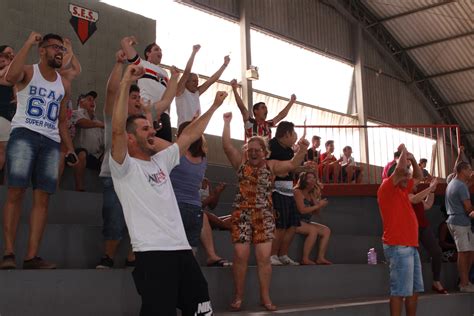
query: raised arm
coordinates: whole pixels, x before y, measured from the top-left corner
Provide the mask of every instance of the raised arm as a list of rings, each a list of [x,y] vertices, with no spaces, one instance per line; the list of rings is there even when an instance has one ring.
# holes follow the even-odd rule
[[[41,41],[42,37],[39,33],[32,31],[23,46],[18,52],[13,59],[9,66],[9,68],[5,76],[5,80],[11,84],[24,83],[25,79],[25,64],[30,50],[33,45],[37,45]]]
[[[194,61],[195,57],[201,46],[197,44],[193,46],[192,54],[191,55],[187,63],[182,76],[181,77],[178,83],[177,89],[176,96],[179,96],[184,92],[186,83],[189,78]]]
[[[138,54],[135,48],[134,47],[137,43],[137,41],[135,37],[133,36],[126,36],[128,37],[124,37],[121,41],[121,47],[124,52],[128,60],[135,58]]]
[[[249,112],[246,107],[238,92],[238,88],[239,86],[236,79],[234,79],[230,82],[231,84],[232,90],[238,107],[242,115],[243,121],[245,122],[249,120],[250,116]]]
[[[272,120],[275,125],[282,120],[287,116],[291,108],[295,102],[296,100],[296,95],[294,94],[292,94],[289,102],[283,110],[279,112],[277,116],[275,116]]]
[[[171,72],[171,76],[168,82],[167,87],[160,101],[155,102],[153,105],[152,111],[156,111],[156,117],[160,117],[158,116],[167,109],[168,109],[176,94],[177,87],[178,83],[179,71],[175,66],[172,66],[170,70]]]
[[[222,142],[224,151],[233,168],[237,171],[242,161],[242,153],[238,150],[232,145],[230,129],[230,123],[232,119],[232,112],[228,112],[223,114],[224,124],[222,138]]]
[[[230,57],[228,55],[224,57],[224,62],[222,66],[206,81],[200,86],[198,88],[199,94],[201,95],[214,83],[218,80],[228,65],[230,61]]]
[[[422,202],[426,201],[425,200],[430,194],[435,192],[438,182],[436,178],[433,178],[429,186],[425,189],[421,191],[416,194],[409,194],[409,199],[412,204],[416,204]]]
[[[187,150],[190,145],[200,137],[201,137],[211,118],[215,111],[220,107],[227,96],[227,93],[223,91],[217,91],[215,99],[208,111],[207,111],[197,119],[195,120],[185,128],[176,142],[178,145],[180,150],[180,154],[183,155]]]
[[[298,150],[295,155],[292,159],[287,161],[269,160],[268,163],[274,174],[278,176],[283,176],[294,170],[298,168],[304,160],[309,143],[303,136],[298,142]]]
[[[126,122],[128,117],[128,105],[129,91],[131,84],[144,74],[144,68],[140,66],[132,65],[128,66],[124,75],[120,83],[118,99],[116,105],[114,106],[112,120],[112,144],[111,153],[112,157],[117,163],[122,164],[128,151],[127,144]]]
[[[104,111],[104,117],[111,117],[112,115],[118,92],[122,75],[122,71],[123,65],[126,60],[126,56],[122,49],[116,52],[115,59],[115,63],[109,76],[106,87],[106,93]]]
[[[70,92],[70,85],[68,81],[63,79],[62,81],[65,90],[65,94],[62,100],[61,99],[59,114],[58,128],[61,140],[61,142],[67,147],[66,157],[71,154],[76,158],[74,163],[68,161],[68,165],[75,165],[78,161],[77,157],[75,153],[72,141],[70,135],[68,127],[67,110],[67,100],[69,100]]]

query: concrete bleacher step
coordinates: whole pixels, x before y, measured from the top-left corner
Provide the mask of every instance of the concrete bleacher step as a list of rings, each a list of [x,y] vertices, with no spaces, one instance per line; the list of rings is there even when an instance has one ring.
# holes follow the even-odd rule
[[[70,315],[137,315],[141,303],[133,283],[130,269],[95,270],[59,270],[42,271],[20,270],[0,271],[0,312],[2,316],[29,315]],[[334,266],[274,267],[272,276],[271,293],[273,302],[279,306],[314,305],[344,299],[372,299],[388,295],[388,268],[384,265],[332,265]],[[212,303],[215,311],[226,312],[232,299],[233,291],[232,273],[230,268],[202,268],[203,272],[208,282]],[[257,274],[255,266],[248,269],[244,308],[250,311],[259,309]],[[444,264],[442,272],[442,282],[449,289],[454,289],[457,277],[455,264]],[[425,289],[431,289],[429,265],[423,265]],[[465,315],[463,314],[445,314],[449,315]]]
[[[314,315],[321,316],[390,316],[389,303],[389,299],[383,296],[379,298],[365,298],[346,300],[329,301],[317,304],[311,304],[279,306],[277,312],[272,313],[263,310],[263,308],[257,309],[244,310],[239,312],[218,312],[214,314],[217,316],[238,316],[243,315],[254,316],[267,315],[310,316]],[[450,293],[449,295],[429,294],[424,294],[419,297],[417,315],[420,316],[474,315],[474,294],[460,293]]]
[[[68,224],[47,224],[40,248],[39,255],[58,264],[63,268],[93,268],[103,254],[102,231],[100,226]],[[383,261],[383,252],[380,237],[374,236],[332,235],[327,252],[327,258],[335,263],[367,263],[367,252],[369,248],[375,247],[378,254],[378,260]],[[233,254],[233,249],[229,232],[223,231],[213,231],[216,252],[222,257],[232,260]],[[28,233],[28,224],[19,224],[15,252],[19,261],[26,252]],[[300,261],[304,238],[297,234],[290,248],[289,256]],[[124,239],[116,257],[119,268],[123,265],[122,258],[125,258],[129,241]],[[198,260],[203,266],[205,262],[205,250],[200,246],[198,250]],[[255,265],[255,257],[253,254],[249,260],[249,265]],[[3,236],[0,236],[0,250],[3,245]],[[312,258],[316,257],[316,250],[313,250]]]

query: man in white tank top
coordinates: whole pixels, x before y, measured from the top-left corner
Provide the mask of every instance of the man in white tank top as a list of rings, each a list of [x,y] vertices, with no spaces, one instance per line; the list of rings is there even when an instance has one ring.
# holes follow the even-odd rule
[[[218,80],[226,68],[230,61],[229,56],[225,56],[223,65],[206,81],[203,84],[199,85],[199,79],[197,74],[191,72],[195,56],[200,49],[200,45],[194,45],[192,53],[186,65],[183,75],[178,83],[178,88],[176,96],[176,109],[178,118],[177,129],[183,123],[191,120],[201,114],[201,110],[199,97],[214,83]]]
[[[55,268],[56,264],[48,263],[37,256],[41,238],[46,224],[49,195],[55,192],[57,182],[61,140],[65,143],[71,164],[78,161],[67,129],[66,118],[66,103],[69,87],[65,83],[57,71],[61,66],[65,48],[61,37],[54,34],[48,34],[43,37],[38,33],[32,32],[23,46],[13,60],[6,75],[6,80],[17,87],[17,110],[12,122],[12,129],[7,147],[7,173],[8,191],[4,209],[4,256],[0,268],[13,270],[16,266],[14,252],[15,238],[21,210],[21,205],[26,188],[33,184],[33,205],[30,217],[30,233],[28,246],[23,265],[23,269],[48,269]],[[40,63],[32,65],[25,65],[30,49],[37,44],[39,48]]]

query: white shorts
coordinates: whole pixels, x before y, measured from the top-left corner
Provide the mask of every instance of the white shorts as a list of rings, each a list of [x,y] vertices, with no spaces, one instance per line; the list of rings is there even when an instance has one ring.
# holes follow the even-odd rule
[[[7,142],[9,139],[11,128],[11,122],[4,118],[5,117],[0,117],[0,142]]]
[[[447,224],[448,228],[452,235],[455,242],[456,246],[458,252],[467,252],[474,251],[474,236],[471,229],[471,226],[461,226],[457,225]]]

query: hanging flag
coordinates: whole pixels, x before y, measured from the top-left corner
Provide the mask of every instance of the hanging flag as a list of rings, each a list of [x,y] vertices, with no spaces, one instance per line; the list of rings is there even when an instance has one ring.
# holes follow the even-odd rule
[[[99,18],[98,12],[73,4],[69,4],[69,12],[71,13],[71,17],[70,22],[79,38],[82,44],[84,45],[97,29],[96,23]]]

